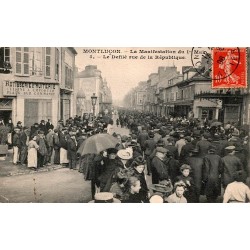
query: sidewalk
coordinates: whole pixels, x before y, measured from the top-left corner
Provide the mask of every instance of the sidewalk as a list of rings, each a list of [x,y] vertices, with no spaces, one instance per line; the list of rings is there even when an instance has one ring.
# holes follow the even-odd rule
[[[0,160],[0,177],[12,176],[30,174],[42,172],[47,172],[55,170],[62,168],[64,168],[64,166],[58,165],[54,165],[46,166],[42,168],[36,170],[32,170],[25,166],[19,165],[21,164],[15,165],[12,162],[13,150],[9,148],[7,156],[5,159],[1,157]]]

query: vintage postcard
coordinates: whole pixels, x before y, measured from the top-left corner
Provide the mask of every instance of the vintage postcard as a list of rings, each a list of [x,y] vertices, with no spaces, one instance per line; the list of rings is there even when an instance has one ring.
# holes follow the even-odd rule
[[[237,47],[102,47],[0,47],[0,202],[13,203],[152,203],[244,203],[250,201],[249,180],[249,135],[250,113],[249,69],[249,48]]]

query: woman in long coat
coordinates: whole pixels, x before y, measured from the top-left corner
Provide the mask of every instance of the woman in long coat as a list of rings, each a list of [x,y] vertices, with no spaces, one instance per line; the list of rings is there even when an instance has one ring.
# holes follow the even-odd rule
[[[37,138],[36,135],[32,135],[31,139],[28,144],[28,155],[27,164],[28,162],[27,166],[30,168],[37,168],[37,151],[39,147],[39,146],[36,141]]]

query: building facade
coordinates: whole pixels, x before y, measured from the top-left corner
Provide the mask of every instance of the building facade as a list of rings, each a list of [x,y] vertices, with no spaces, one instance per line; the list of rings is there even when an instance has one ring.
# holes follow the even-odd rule
[[[37,47],[39,48],[29,47],[1,47],[0,50],[0,81],[1,85],[0,90],[0,116],[6,121],[11,117],[15,125],[19,120],[26,126],[30,126],[43,119],[44,120],[51,119],[52,123],[56,124],[59,118],[68,118],[70,114],[66,115],[62,115],[65,110],[60,101],[63,96],[61,89],[68,89],[73,91],[73,81],[70,87],[66,84],[67,74],[65,68],[65,57],[66,51],[71,51],[70,55],[72,59],[71,66],[72,71],[74,71],[75,60],[74,60],[76,53],[73,48]]]
[[[206,118],[208,121],[218,120],[224,123],[230,122],[234,122],[237,124],[245,124],[249,123],[250,118],[249,84],[247,89],[211,89],[211,80],[207,77],[201,76],[197,71],[197,69],[191,66],[183,66],[181,75],[175,66],[172,67],[159,67],[157,73],[153,73],[149,75],[144,93],[143,94],[147,99],[143,102],[144,110],[158,116],[170,116],[191,117],[196,118],[202,121]],[[138,86],[131,91],[130,91],[126,97],[127,103],[130,103],[130,108],[140,110],[142,109],[136,105],[136,94],[138,91],[139,86]],[[204,74],[208,76],[210,72],[209,65],[204,66]],[[201,68],[205,65],[202,61]]]
[[[74,99],[76,114],[82,116],[85,114],[93,114],[93,108],[92,104],[91,97],[94,93],[97,97],[97,102],[95,106],[95,115],[103,112],[107,109],[111,113],[112,99],[112,94],[110,89],[107,84],[106,80],[103,80],[101,72],[96,65],[87,65],[85,69],[77,74],[75,80],[75,92]]]

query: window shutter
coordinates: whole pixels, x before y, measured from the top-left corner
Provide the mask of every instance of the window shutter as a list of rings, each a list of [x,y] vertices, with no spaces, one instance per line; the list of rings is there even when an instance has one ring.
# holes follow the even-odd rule
[[[65,84],[66,88],[68,84],[68,73],[67,66],[65,66]]]
[[[22,64],[22,49],[21,47],[17,47],[16,50],[16,74],[21,74],[22,72],[21,66]]]
[[[55,80],[59,80],[59,51],[56,47],[55,52],[55,56],[56,54],[55,59],[56,57],[55,62]]]
[[[24,49],[23,56],[23,75],[29,75],[29,48],[25,47]]]
[[[51,75],[51,51],[50,47],[46,47],[46,51],[45,64],[46,67],[45,74],[46,77],[50,77]]]

